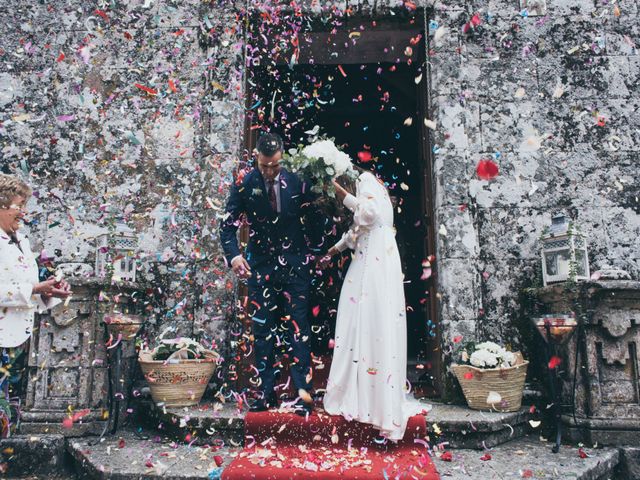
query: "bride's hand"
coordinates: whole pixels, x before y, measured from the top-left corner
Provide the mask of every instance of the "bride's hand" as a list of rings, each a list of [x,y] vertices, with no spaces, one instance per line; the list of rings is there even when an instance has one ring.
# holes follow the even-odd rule
[[[325,256],[322,257],[318,260],[316,264],[319,269],[323,270],[329,266],[331,264],[333,255],[334,255],[339,252],[333,247],[331,247]]]
[[[334,178],[332,182],[335,188],[336,194],[336,198],[341,202],[342,202],[348,193]]]

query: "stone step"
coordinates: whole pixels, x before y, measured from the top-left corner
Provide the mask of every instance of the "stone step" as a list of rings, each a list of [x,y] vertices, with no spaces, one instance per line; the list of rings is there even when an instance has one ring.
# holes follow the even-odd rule
[[[483,412],[472,410],[467,407],[431,402],[432,408],[427,417],[431,440],[433,444],[447,442],[448,448],[489,448],[520,437],[532,430],[527,421],[532,418],[527,407],[523,407],[520,411],[511,413]],[[144,411],[144,417],[148,428],[157,429],[163,435],[167,435],[176,440],[200,443],[207,443],[213,438],[222,438],[231,445],[240,446],[244,440],[243,430],[246,408],[240,412],[235,404],[222,404],[218,402],[204,403],[194,407],[172,408],[157,407],[149,399],[138,406],[139,411]]]
[[[227,465],[231,462],[230,453],[240,451],[240,448],[234,448],[190,445],[176,442],[156,436],[144,440],[130,430],[124,430],[111,437],[107,437],[96,444],[96,437],[69,439],[67,449],[75,461],[76,478],[98,480],[131,480],[160,478],[170,480],[188,480],[207,479],[210,472],[217,467],[215,460],[216,455],[222,457]]]
[[[444,461],[442,456],[436,456],[435,463],[442,480],[496,480],[529,478],[536,479],[609,480],[632,480],[623,474],[615,476],[620,460],[620,453],[616,448],[587,449],[581,450],[577,447],[563,445],[557,455],[551,452],[552,443],[540,440],[538,436],[530,435],[484,451],[465,449],[451,451],[451,461]],[[587,458],[581,457],[582,452]]]
[[[65,475],[65,439],[63,435],[51,434],[39,435],[21,434],[0,440],[0,478],[33,476],[48,475]]]
[[[573,446],[563,446],[558,454],[551,453],[551,444],[532,436],[527,436],[484,451],[469,449],[453,450],[451,461],[444,461],[438,453],[434,461],[443,480],[486,480],[532,478],[549,478],[587,480],[628,480],[623,476],[615,477],[615,470],[619,462],[619,451],[613,448],[595,449],[585,449],[586,458],[581,458],[578,448]],[[128,430],[118,436],[107,439],[96,445],[89,444],[96,439],[70,439],[68,448],[76,461],[77,478],[124,480],[161,478],[165,479],[186,480],[207,479],[209,473],[216,467],[214,456],[219,455],[222,459],[224,468],[240,452],[239,448],[222,448],[214,451],[209,447],[162,442],[157,439],[141,440]],[[125,444],[119,443],[121,437]]]

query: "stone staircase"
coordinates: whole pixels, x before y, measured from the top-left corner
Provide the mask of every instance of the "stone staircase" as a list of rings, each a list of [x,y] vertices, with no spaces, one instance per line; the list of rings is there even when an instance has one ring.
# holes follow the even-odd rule
[[[460,449],[475,449],[490,448],[520,437],[531,430],[528,421],[533,418],[528,408],[512,413],[494,413],[471,410],[465,407],[431,402],[432,408],[427,417],[432,443],[447,442],[446,447]],[[222,438],[229,444],[241,445],[243,437],[244,420],[234,404],[204,403],[196,407],[184,408],[158,408],[149,400],[140,406],[146,413],[147,427],[157,429],[163,434],[177,441],[193,441],[197,444],[210,443],[213,439]]]
[[[0,478],[115,479],[207,479],[221,461],[223,468],[242,450],[244,416],[231,404],[206,403],[190,408],[158,408],[146,399],[138,405],[138,412],[144,412],[136,430],[131,427],[123,428],[114,436],[97,443],[95,437],[65,438],[60,435],[19,436],[0,442],[1,465],[4,470]],[[640,449],[596,448],[579,448],[575,445],[564,446],[558,454],[551,453],[551,446],[529,422],[533,418],[527,407],[516,413],[493,413],[473,411],[464,407],[435,403],[428,417],[430,444],[437,450],[434,459],[442,480],[544,478],[594,480],[631,480],[640,476],[634,468],[640,455]],[[47,449],[35,448],[38,443],[48,445]]]

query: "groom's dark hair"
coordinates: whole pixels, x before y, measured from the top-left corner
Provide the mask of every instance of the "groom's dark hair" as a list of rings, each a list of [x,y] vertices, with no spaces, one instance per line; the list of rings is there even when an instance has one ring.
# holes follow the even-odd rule
[[[258,139],[256,147],[259,153],[260,153],[267,157],[270,157],[274,155],[278,152],[283,150],[283,141],[281,137],[277,134],[271,133],[265,133]]]

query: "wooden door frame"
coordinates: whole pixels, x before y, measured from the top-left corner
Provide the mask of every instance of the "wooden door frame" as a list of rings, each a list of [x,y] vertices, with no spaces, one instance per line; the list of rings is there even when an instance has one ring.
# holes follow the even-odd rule
[[[403,23],[392,17],[376,18],[377,23],[383,27],[373,36],[368,48],[362,45],[350,50],[344,50],[337,57],[331,54],[326,46],[328,41],[333,40],[336,44],[348,38],[350,29],[360,25],[364,19],[360,18],[345,21],[341,29],[336,32],[313,30],[304,34],[315,38],[313,42],[301,41],[300,45],[311,46],[308,50],[302,49],[298,52],[298,64],[309,64],[308,59],[313,58],[315,64],[333,65],[355,63],[374,63],[369,58],[376,58],[378,62],[391,61],[391,55],[386,59],[381,56],[379,47],[382,43],[389,44],[389,39],[392,43],[395,35],[404,37],[408,34],[422,34],[420,45],[410,57],[413,62],[418,62],[426,88],[418,89],[418,100],[417,111],[422,118],[431,118],[430,73],[428,63],[428,46],[426,16],[416,14],[416,18],[424,19],[419,25]],[[434,204],[433,159],[430,131],[420,120],[419,137],[421,188],[420,195],[421,199],[422,219],[427,227],[424,248],[427,256],[436,254],[434,218],[435,214]],[[444,372],[442,366],[440,319],[436,296],[437,288],[436,264],[432,264],[432,276],[428,283],[429,299],[429,308],[427,313],[434,324],[435,337],[427,342],[427,347],[434,352],[431,362],[431,370],[434,380],[435,396],[442,395]],[[244,116],[243,141],[248,163],[256,144],[258,130],[249,115]],[[249,69],[253,68],[245,63],[245,111],[250,112],[253,90],[249,81]],[[238,375],[238,384],[241,388],[250,386],[248,381],[241,378],[253,361],[252,357],[242,357]],[[248,294],[246,285],[239,284],[238,297],[242,302]],[[248,238],[248,229],[245,224],[240,230],[240,240],[246,242]],[[251,318],[244,317],[242,329],[251,331]],[[402,57],[405,52],[392,52],[394,57]],[[370,57],[375,50],[378,56]],[[250,18],[244,28],[249,28]],[[290,55],[283,54],[283,58],[290,58]],[[325,48],[312,48],[319,45]],[[367,43],[363,37],[362,42]]]

